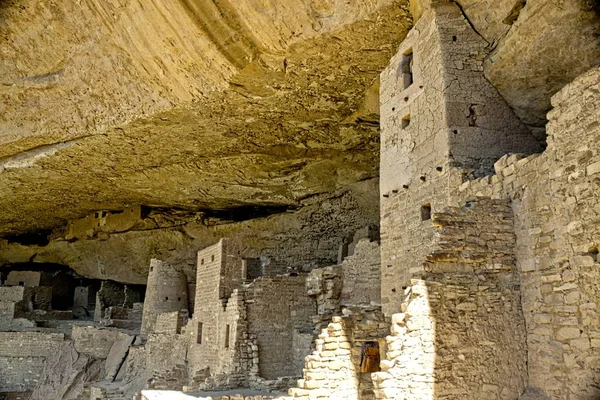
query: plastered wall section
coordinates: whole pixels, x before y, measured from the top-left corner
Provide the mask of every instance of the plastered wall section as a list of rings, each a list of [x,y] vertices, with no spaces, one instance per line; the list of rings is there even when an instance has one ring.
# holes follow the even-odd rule
[[[432,249],[432,224],[423,214],[438,211],[449,205],[453,191],[469,176],[482,174],[492,170],[494,160],[511,151],[533,152],[540,149],[539,144],[528,133],[497,92],[485,79],[482,72],[482,60],[486,53],[485,44],[471,28],[454,4],[435,4],[427,11],[409,34],[381,76],[380,102],[381,106],[381,157],[380,161],[381,229],[382,306],[386,314],[391,315],[399,309],[403,291],[413,277],[418,277],[422,271],[420,262]],[[407,55],[412,53],[413,83],[407,87],[405,82]],[[461,167],[461,173],[449,173],[451,169]]]
[[[600,151],[598,144],[600,137],[600,69],[595,68],[578,78],[555,95],[552,100],[554,109],[548,114],[548,149],[540,155],[525,156],[517,154],[501,158],[496,164],[496,175],[464,183],[456,193],[456,198],[482,195],[496,197],[510,197],[515,211],[516,253],[522,293],[522,303],[527,329],[529,385],[540,389],[553,399],[593,399],[600,395],[598,370],[600,363],[597,354],[600,346],[599,277],[598,247],[600,243]]]
[[[15,286],[36,287],[40,286],[41,272],[33,271],[11,271],[8,275],[6,283],[5,282],[6,286]]]
[[[0,332],[0,391],[5,392],[19,392],[34,388],[37,384],[42,376],[47,358],[59,350],[64,338],[64,334],[50,334],[35,332]]]
[[[23,301],[25,288],[18,286],[4,287],[0,287],[0,323],[4,324],[8,323],[15,317],[16,303]]]

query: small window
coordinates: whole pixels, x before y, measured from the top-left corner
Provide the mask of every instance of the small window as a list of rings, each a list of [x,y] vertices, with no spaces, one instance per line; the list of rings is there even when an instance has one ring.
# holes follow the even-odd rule
[[[178,301],[181,301],[181,297],[178,297]]]
[[[403,88],[406,89],[413,84],[413,53],[412,48],[406,51],[403,55],[401,63],[401,69],[403,81]]]
[[[421,207],[421,220],[423,221],[430,220],[431,218],[431,206],[430,204],[426,204]]]
[[[213,261],[215,261],[215,257],[213,254],[211,257],[211,261],[215,262]]]
[[[21,281],[19,281],[18,284],[18,286],[25,286],[25,282]]]
[[[401,125],[402,129],[406,129],[410,124],[410,114],[402,118]]]
[[[165,297],[165,301],[168,301],[170,299],[167,297]]]
[[[225,341],[224,346],[225,348],[229,348],[230,334],[230,325],[226,325],[225,336]]]
[[[201,265],[204,265],[204,259],[201,259]]]
[[[203,325],[203,323],[202,322],[198,322],[197,329],[197,344],[202,344]]]

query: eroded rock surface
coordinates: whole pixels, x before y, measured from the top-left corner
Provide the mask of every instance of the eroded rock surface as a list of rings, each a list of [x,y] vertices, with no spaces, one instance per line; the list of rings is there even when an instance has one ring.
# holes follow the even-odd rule
[[[154,2],[143,6],[135,0],[102,4],[88,0],[80,6],[5,3],[2,8],[3,46],[0,141],[0,185],[1,231],[11,233],[53,227],[97,209],[121,209],[132,204],[193,209],[220,209],[245,205],[298,205],[299,200],[310,195],[335,190],[345,185],[377,175],[378,128],[377,76],[410,26],[408,10],[402,1],[357,1],[342,5],[329,1],[281,2],[219,2],[221,8],[211,1],[177,2],[168,6]]]
[[[272,257],[271,262],[280,264],[285,269],[309,270],[317,266],[336,264],[339,246],[358,229],[371,224],[377,224],[379,214],[377,178],[354,184],[333,194],[316,196],[302,201],[302,207],[296,212],[281,213],[267,217],[238,222],[224,223],[222,219],[205,218],[201,215],[196,219],[188,215],[168,221],[161,221],[159,216],[151,215],[139,228],[126,232],[99,235],[99,237],[74,241],[54,240],[45,246],[29,246],[16,243],[0,243],[0,265],[26,262],[67,264],[84,277],[110,279],[126,283],[145,284],[151,258],[158,258],[184,269],[189,277],[194,278],[197,251],[215,243],[222,237],[229,237],[244,248],[243,257]]]

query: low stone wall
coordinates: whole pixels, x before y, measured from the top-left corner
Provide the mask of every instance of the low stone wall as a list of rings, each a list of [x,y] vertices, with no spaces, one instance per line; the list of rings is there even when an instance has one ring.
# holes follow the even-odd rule
[[[356,399],[358,395],[358,383],[357,372],[351,358],[351,351],[352,345],[350,339],[351,332],[347,322],[341,317],[333,317],[332,321],[315,342],[316,348],[314,352],[305,358],[305,367],[302,379],[298,381],[298,387],[290,389],[289,394],[295,398],[328,399]]]
[[[80,353],[85,354],[97,359],[106,359],[108,356],[111,348],[116,341],[130,337],[130,335],[115,330],[90,327],[73,326],[72,331],[72,335],[75,345],[75,349]]]
[[[386,338],[387,346],[387,358],[380,363],[382,371],[373,374],[373,380],[375,384],[375,395],[377,399],[399,399],[429,400],[434,399],[435,361],[436,356],[434,322],[430,315],[430,307],[426,283],[419,281],[413,281],[411,287],[406,289],[407,299],[402,306],[405,312],[392,315],[391,335]]]
[[[0,392],[19,392],[34,388],[38,384],[43,373],[46,363],[46,359],[58,351],[64,340],[64,334],[51,334],[36,332],[0,332]]]
[[[389,326],[380,312],[367,313],[357,312],[349,316],[336,316],[332,318],[332,322],[322,331],[315,343],[316,348],[314,352],[305,358],[305,367],[303,371],[303,379],[299,380],[296,388],[290,389],[289,394],[295,398],[306,399],[328,399],[367,400],[374,399],[373,383],[370,372],[360,373],[362,347],[365,342],[378,342],[381,353],[385,351],[383,339],[389,331]]]

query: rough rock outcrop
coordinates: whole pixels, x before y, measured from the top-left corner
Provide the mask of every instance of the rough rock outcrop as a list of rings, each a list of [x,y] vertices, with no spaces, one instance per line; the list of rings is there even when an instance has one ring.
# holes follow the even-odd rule
[[[69,2],[55,5],[3,3],[0,9],[2,47],[0,107],[0,231],[14,233],[57,226],[97,209],[120,209],[135,204],[192,209],[220,209],[246,205],[295,205],[305,196],[335,190],[349,183],[377,175],[377,76],[410,26],[410,17],[404,1],[387,0],[353,1],[349,4],[326,1],[215,2],[206,0],[143,3],[131,0],[104,3],[88,0],[79,5]]]
[[[365,226],[377,223],[379,214],[377,178],[353,184],[345,189],[328,194],[312,197],[302,201],[303,206],[297,212],[287,212],[241,222],[223,223],[213,219],[182,219],[162,227],[144,223],[145,230],[135,230],[105,234],[94,238],[72,241],[54,240],[45,246],[33,246],[0,241],[0,265],[23,262],[52,263],[68,265],[81,275],[92,278],[117,280],[124,283],[145,284],[151,258],[157,258],[183,268],[191,279],[195,276],[195,252],[215,243],[222,237],[229,237],[242,246],[246,257],[274,257],[273,262],[279,263],[287,268],[310,270],[314,267],[334,264],[337,260],[339,246],[357,230]],[[151,216],[156,221],[160,221],[158,216]]]

